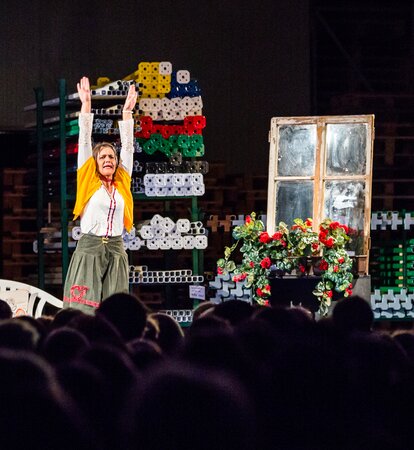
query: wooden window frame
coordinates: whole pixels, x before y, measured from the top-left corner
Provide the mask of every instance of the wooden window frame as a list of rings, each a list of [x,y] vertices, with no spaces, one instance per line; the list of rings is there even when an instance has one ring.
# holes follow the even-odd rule
[[[347,115],[345,116],[315,116],[293,117],[275,117],[271,119],[271,126],[269,136],[270,149],[269,162],[267,214],[267,224],[266,228],[269,233],[274,233],[276,226],[276,212],[277,202],[276,185],[278,181],[313,181],[314,188],[313,193],[313,221],[314,231],[318,231],[317,227],[324,218],[325,192],[325,182],[332,180],[338,181],[345,180],[365,182],[363,241],[363,251],[361,255],[355,255],[359,258],[358,265],[358,272],[368,273],[368,256],[370,244],[370,230],[372,187],[373,145],[375,132],[374,123],[375,115]],[[367,125],[366,148],[366,161],[365,175],[326,175],[327,145],[326,138],[328,125],[333,124],[358,124],[358,123]],[[279,143],[279,128],[285,125],[316,125],[316,138],[315,171],[313,176],[277,176]]]

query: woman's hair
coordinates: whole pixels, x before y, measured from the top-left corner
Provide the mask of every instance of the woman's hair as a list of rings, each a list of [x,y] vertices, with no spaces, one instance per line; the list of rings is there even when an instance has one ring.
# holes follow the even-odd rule
[[[97,161],[97,159],[100,152],[103,148],[107,147],[113,150],[115,156],[116,162],[116,166],[118,166],[119,159],[118,156],[115,146],[111,143],[107,142],[100,142],[93,147],[92,153],[93,157],[95,160],[96,163]]]

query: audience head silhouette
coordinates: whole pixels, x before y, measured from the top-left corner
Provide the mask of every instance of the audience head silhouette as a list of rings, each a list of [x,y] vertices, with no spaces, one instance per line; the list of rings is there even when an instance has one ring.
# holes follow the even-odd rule
[[[336,327],[341,331],[345,333],[350,333],[356,331],[363,332],[367,332],[371,331],[374,319],[374,316],[370,304],[360,296],[352,296],[338,301],[335,305],[333,311],[333,321]]]
[[[134,295],[127,293],[117,293],[110,296],[102,302],[96,312],[97,316],[103,317],[113,325],[118,331],[125,342],[141,337],[145,328],[146,320],[148,311],[145,305]]]
[[[0,320],[13,318],[12,317],[13,315],[12,310],[9,304],[4,300],[0,299]]]

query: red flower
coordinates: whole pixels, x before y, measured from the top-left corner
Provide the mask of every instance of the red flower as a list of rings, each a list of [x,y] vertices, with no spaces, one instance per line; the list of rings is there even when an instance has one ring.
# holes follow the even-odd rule
[[[313,243],[311,247],[312,247],[312,251],[316,252],[316,250],[317,252],[319,248],[319,244],[315,243]]]
[[[253,261],[250,261],[249,264],[249,265],[252,269],[255,265]]]
[[[333,294],[332,290],[328,291],[326,291],[326,295],[330,298],[332,298]]]
[[[333,272],[338,272],[339,270],[339,268],[336,264],[333,268]]]
[[[265,297],[270,294],[271,289],[270,285],[266,284],[261,290],[261,288],[257,288],[256,290],[256,294],[260,297]]]
[[[280,242],[283,247],[286,247],[287,245],[286,241],[281,239]]]
[[[217,267],[217,273],[220,275],[224,274],[223,273],[223,269],[221,267]]]
[[[233,281],[236,282],[243,281],[247,276],[247,274],[245,273],[241,273],[243,274],[236,275],[233,277]]]
[[[338,263],[341,264],[346,260],[342,257],[339,257],[338,259]]]
[[[269,300],[265,300],[263,303],[263,306],[270,306]]]
[[[300,272],[304,273],[306,269],[305,268],[301,263],[299,266],[299,268]]]
[[[332,230],[336,229],[341,226],[339,223],[340,222],[331,222],[329,226]]]
[[[348,287],[350,289],[354,288],[353,287],[353,285],[351,282]]]
[[[345,225],[343,224],[339,226],[344,230],[344,231],[347,235],[349,232],[349,228]]]
[[[319,266],[320,269],[325,271],[326,270],[327,270],[329,266],[328,265],[327,261],[323,260],[321,260]]]
[[[273,240],[280,240],[282,238],[283,234],[280,232],[275,232],[272,237]]]
[[[270,267],[271,265],[271,261],[269,257],[265,257],[260,263],[261,267],[264,269],[266,269]]]
[[[349,296],[353,295],[352,294],[352,290],[348,288],[346,288],[345,291],[348,295]]]
[[[331,247],[334,245],[334,239],[331,237],[329,238],[324,242],[325,246],[330,248]]]
[[[312,219],[309,218],[304,222],[307,227],[312,227]]]
[[[249,224],[251,221],[252,220],[250,215],[248,215],[245,220],[245,224]]]
[[[306,229],[306,228],[300,225],[295,224],[295,226],[294,224],[291,228],[292,230],[299,229],[304,232],[308,231]]]
[[[271,241],[271,238],[267,232],[262,232],[259,239],[261,243],[265,243],[265,244]]]

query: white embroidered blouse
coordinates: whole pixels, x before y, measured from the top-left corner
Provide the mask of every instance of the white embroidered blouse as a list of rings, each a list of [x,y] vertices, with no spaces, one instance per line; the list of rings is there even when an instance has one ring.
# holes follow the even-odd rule
[[[98,236],[107,237],[118,236],[122,235],[124,227],[123,223],[124,213],[124,200],[114,185],[111,194],[103,185],[93,195],[85,206],[80,219],[81,230],[82,234],[92,234]],[[93,113],[80,113],[79,119],[78,170],[92,155],[92,139]],[[134,121],[132,119],[124,121],[119,121],[121,144],[120,163],[130,175],[132,174],[134,146],[133,144],[134,136]]]

